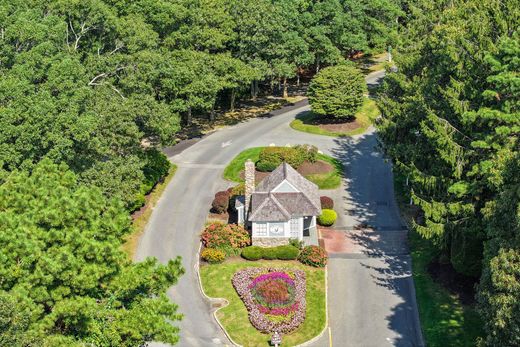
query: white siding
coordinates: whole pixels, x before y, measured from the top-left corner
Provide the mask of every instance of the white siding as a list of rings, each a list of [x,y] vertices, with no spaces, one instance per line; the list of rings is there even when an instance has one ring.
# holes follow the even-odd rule
[[[252,222],[252,237],[292,237],[290,231],[290,221],[286,222]],[[283,226],[283,232],[278,235],[271,235],[270,231],[272,226]],[[302,229],[303,224],[303,220],[302,218],[300,224]]]

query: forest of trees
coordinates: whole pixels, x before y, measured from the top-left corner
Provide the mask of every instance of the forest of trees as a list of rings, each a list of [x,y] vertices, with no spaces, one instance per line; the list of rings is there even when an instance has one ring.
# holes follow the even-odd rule
[[[401,19],[399,53],[396,58],[399,72],[388,75],[380,93],[380,105],[383,115],[380,131],[387,154],[392,158],[396,171],[407,178],[413,203],[420,206],[421,212],[414,227],[423,237],[431,239],[442,254],[440,261],[449,262],[458,273],[480,279],[477,290],[477,299],[486,335],[481,343],[490,346],[519,346],[520,342],[520,161],[518,136],[520,132],[520,1],[479,0],[409,1],[403,10],[408,14]]]
[[[138,346],[152,340],[175,343],[178,339],[176,306],[165,295],[166,289],[175,283],[183,271],[178,258],[163,266],[152,259],[134,265],[121,250],[123,238],[130,231],[130,213],[144,203],[144,196],[168,169],[168,161],[158,149],[175,142],[178,131],[190,123],[193,116],[215,117],[215,109],[231,109],[239,98],[253,98],[277,82],[287,89],[287,79],[298,80],[301,73],[337,63],[360,51],[380,51],[397,40],[397,19],[402,13],[398,0],[279,0],[0,0],[0,346],[70,346],[87,344],[98,346]]]
[[[407,178],[413,202],[422,209],[414,227],[423,237],[432,239],[442,255],[459,273],[479,279],[477,299],[487,335],[480,343],[491,346],[520,346],[520,160],[518,136],[520,129],[520,0],[133,0],[0,0],[0,346],[71,346],[89,344],[100,346],[138,346],[152,340],[174,343],[179,339],[175,321],[182,318],[165,293],[183,273],[179,258],[162,265],[153,259],[134,264],[120,248],[130,229],[130,213],[143,204],[144,196],[168,169],[169,164],[159,148],[176,142],[176,134],[196,116],[214,119],[216,109],[232,109],[237,100],[270,92],[276,82],[286,94],[288,79],[297,84],[302,73],[311,74],[360,53],[381,52],[389,45],[397,48],[397,72],[389,73],[377,94],[382,114],[379,129],[386,153],[392,159],[397,173]]]

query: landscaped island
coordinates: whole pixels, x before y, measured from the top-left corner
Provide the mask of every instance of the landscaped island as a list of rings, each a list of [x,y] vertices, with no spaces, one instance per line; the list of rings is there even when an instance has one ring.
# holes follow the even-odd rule
[[[286,161],[308,180],[316,184],[321,189],[333,189],[340,186],[343,169],[341,161],[324,154],[318,152],[316,148],[308,145],[302,145],[291,147],[257,147],[246,149],[234,158],[224,170],[224,178],[236,182],[244,182],[243,172],[245,162],[249,159],[253,161],[256,165],[256,182],[260,182],[268,173],[276,168],[281,162]],[[315,152],[309,156],[301,153],[310,148]]]
[[[246,306],[233,286],[232,279],[241,270],[262,272],[265,268],[282,269],[286,272],[292,273],[299,271],[303,272],[305,277],[305,318],[292,333],[283,334],[283,342],[285,346],[293,346],[309,340],[321,333],[325,327],[326,319],[326,295],[325,278],[326,272],[321,268],[317,268],[301,264],[296,261],[264,260],[253,262],[236,257],[228,259],[224,263],[200,266],[200,274],[202,285],[206,295],[215,298],[223,298],[230,302],[228,306],[222,308],[215,314],[229,335],[236,343],[246,346],[268,346],[271,334],[263,333],[252,325]]]

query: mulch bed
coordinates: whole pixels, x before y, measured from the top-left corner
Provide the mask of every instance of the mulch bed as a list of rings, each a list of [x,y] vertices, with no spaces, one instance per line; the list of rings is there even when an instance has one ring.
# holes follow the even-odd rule
[[[339,133],[351,131],[357,129],[361,127],[361,124],[356,120],[348,122],[340,123],[319,124],[318,127],[326,131]]]
[[[314,125],[326,131],[333,132],[338,132],[338,133],[350,131],[363,127],[354,117],[350,119],[346,120],[338,118],[324,118],[316,117],[303,122],[306,124]]]
[[[305,162],[296,170],[304,176],[315,174],[326,174],[331,172],[335,169],[332,165],[324,161],[319,160],[314,163]],[[255,173],[255,182],[259,183],[266,177],[271,173],[269,172],[262,172],[257,170]],[[244,179],[244,171],[240,171],[240,178]]]
[[[475,303],[475,285],[479,279],[457,273],[451,264],[441,264],[436,260],[428,265],[427,270],[434,280],[442,285],[442,286],[458,296],[463,305],[471,305]]]

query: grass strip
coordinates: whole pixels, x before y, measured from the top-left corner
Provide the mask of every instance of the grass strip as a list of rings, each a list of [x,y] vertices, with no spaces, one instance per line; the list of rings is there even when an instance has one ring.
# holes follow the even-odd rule
[[[438,257],[438,251],[431,241],[423,238],[416,232],[412,230],[409,234],[409,240],[411,252],[413,276],[421,324],[426,345],[432,347],[455,346],[475,346],[477,338],[484,335],[482,322],[474,306],[463,305],[457,295],[453,294],[432,278],[428,271],[428,265]],[[407,203],[408,199],[405,188],[405,178],[396,174],[395,179],[395,188],[397,199],[404,217],[408,222],[412,217],[413,213]]]

